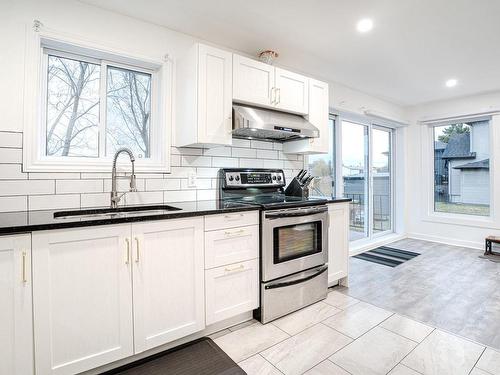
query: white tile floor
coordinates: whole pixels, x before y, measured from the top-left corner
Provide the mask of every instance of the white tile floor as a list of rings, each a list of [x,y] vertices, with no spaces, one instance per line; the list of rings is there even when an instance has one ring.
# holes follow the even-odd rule
[[[236,326],[212,336],[217,344],[250,375],[345,375],[349,374],[356,375],[386,374],[395,375],[462,375],[500,375],[500,352],[476,343],[355,299],[333,289],[325,300],[265,325],[254,321]]]

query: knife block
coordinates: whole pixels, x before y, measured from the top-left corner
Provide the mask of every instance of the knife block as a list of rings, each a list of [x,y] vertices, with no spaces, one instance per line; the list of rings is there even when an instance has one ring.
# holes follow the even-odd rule
[[[285,190],[285,195],[299,197],[304,199],[308,199],[309,195],[309,189],[301,184],[295,176],[292,181],[290,183]]]

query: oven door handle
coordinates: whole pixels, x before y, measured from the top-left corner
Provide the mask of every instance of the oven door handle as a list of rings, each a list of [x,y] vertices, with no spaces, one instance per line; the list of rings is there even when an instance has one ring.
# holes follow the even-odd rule
[[[271,212],[265,213],[265,217],[270,219],[288,217],[294,217],[305,216],[318,213],[322,213],[328,211],[328,209],[325,205],[325,207],[318,207],[307,209],[302,209],[286,211],[276,212]]]
[[[311,275],[302,278],[289,281],[272,284],[267,285],[266,284],[265,289],[275,289],[294,285],[305,282],[314,278],[320,275],[325,272],[328,268],[327,264],[318,269],[318,271]]]

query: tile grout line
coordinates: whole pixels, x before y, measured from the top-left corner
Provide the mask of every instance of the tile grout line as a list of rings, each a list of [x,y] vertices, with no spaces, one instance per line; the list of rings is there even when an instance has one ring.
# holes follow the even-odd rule
[[[477,365],[479,361],[485,352],[487,348],[488,347],[485,347],[479,356],[469,372],[467,373],[470,375],[471,373]],[[485,373],[489,373],[489,371],[486,371],[479,368],[481,370],[487,372]]]

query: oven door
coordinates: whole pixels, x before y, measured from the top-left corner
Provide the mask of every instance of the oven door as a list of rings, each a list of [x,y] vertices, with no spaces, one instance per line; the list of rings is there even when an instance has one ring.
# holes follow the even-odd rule
[[[328,259],[328,210],[326,205],[317,206],[265,211],[262,214],[262,280],[266,282],[327,263]]]

